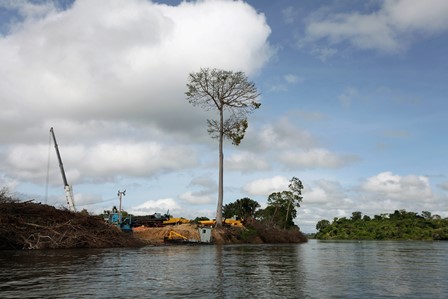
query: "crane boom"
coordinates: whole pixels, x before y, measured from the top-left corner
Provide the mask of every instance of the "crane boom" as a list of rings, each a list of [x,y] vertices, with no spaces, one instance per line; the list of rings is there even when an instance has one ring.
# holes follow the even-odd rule
[[[76,212],[76,208],[75,208],[73,192],[72,188],[68,183],[65,172],[58,146],[54,132],[53,127],[51,127],[50,132],[52,135],[57,156],[61,173],[63,181],[65,193],[66,194],[67,204],[69,205],[69,209],[75,212]]]

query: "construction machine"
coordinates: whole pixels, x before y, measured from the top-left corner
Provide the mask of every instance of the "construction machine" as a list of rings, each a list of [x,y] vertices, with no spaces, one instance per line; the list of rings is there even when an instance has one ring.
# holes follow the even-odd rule
[[[121,213],[115,206],[114,206],[111,211],[104,211],[104,220],[108,223],[114,225],[118,228],[122,230],[124,232],[132,233],[132,229],[133,225],[132,220],[132,215],[128,214],[125,218],[122,211]]]
[[[190,223],[190,220],[186,219],[182,217],[179,218],[169,217],[170,218],[164,221],[163,220],[163,225],[170,225],[181,224],[185,224]]]
[[[223,221],[223,225],[225,226],[236,227],[244,227],[244,226],[241,220],[233,218],[228,218]],[[215,226],[216,224],[216,220],[202,220],[198,222],[200,223],[199,224],[203,226]]]
[[[198,244],[201,242],[198,240],[190,239],[183,235],[179,233],[174,231],[175,230],[170,230],[167,236],[164,237],[164,243],[167,244]]]
[[[76,212],[75,204],[74,201],[73,190],[71,185],[69,185],[66,176],[61,157],[58,147],[58,146],[54,132],[53,127],[51,127],[50,132],[52,136],[54,143],[55,148],[62,176],[64,187],[67,203],[71,211]]]

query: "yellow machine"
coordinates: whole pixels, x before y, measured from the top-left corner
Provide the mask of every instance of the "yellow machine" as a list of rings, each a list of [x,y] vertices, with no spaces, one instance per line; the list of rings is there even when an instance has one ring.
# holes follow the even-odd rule
[[[243,223],[239,220],[233,219],[226,219],[223,221],[223,225],[234,227],[244,227]],[[213,226],[216,224],[216,220],[203,220],[198,222],[204,226]]]
[[[243,227],[243,223],[239,220],[233,219],[225,219],[224,223],[225,225],[229,225],[233,227]]]
[[[185,224],[190,222],[190,220],[181,217],[179,218],[171,218],[167,220],[163,221],[163,225],[170,225],[181,224]]]
[[[179,233],[175,232],[176,231],[171,230],[168,235],[167,238],[170,240],[177,239],[188,240],[188,238],[184,236]]]
[[[164,242],[167,244],[197,244],[200,242],[197,240],[193,240],[189,239],[181,234],[176,232],[172,230],[171,229],[167,236],[164,237]]]

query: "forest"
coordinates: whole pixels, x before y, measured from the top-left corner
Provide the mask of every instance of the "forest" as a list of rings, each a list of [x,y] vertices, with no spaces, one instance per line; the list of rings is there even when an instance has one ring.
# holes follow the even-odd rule
[[[395,210],[394,213],[375,215],[373,218],[358,211],[352,213],[351,217],[334,218],[332,222],[324,219],[319,221],[316,225],[317,232],[314,237],[321,240],[448,240],[448,218],[443,219],[438,215],[432,215],[431,212],[424,211],[420,214],[413,212],[408,212],[405,210]]]

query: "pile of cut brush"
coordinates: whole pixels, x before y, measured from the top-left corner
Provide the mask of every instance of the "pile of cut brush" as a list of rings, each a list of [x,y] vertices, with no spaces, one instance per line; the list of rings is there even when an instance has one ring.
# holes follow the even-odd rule
[[[22,202],[7,196],[4,192],[0,192],[0,249],[40,249],[73,248],[97,248],[120,247],[136,247],[145,245],[143,241],[123,232],[115,227],[105,223],[103,219],[83,213],[77,213],[47,205],[31,202],[33,201]]]

